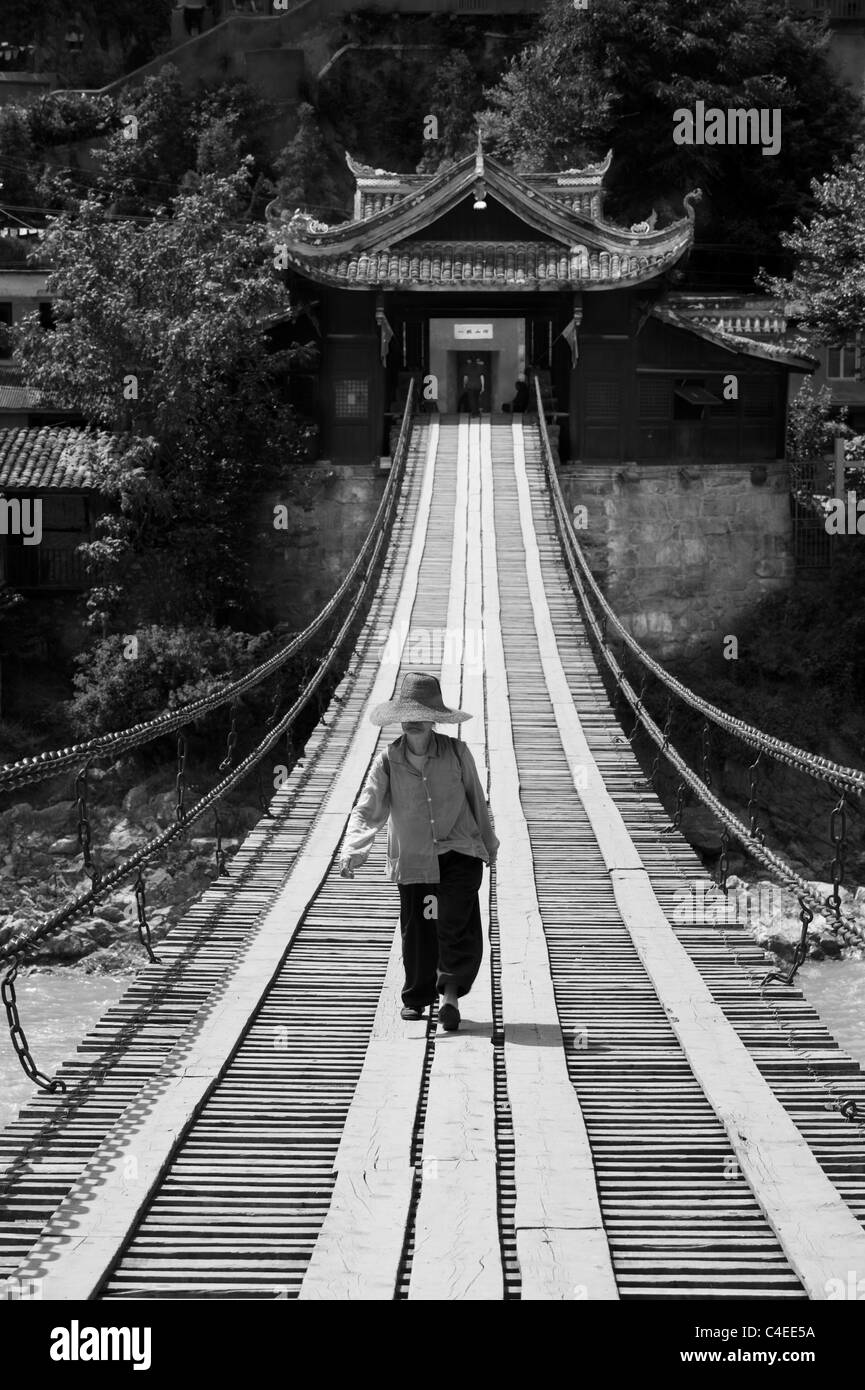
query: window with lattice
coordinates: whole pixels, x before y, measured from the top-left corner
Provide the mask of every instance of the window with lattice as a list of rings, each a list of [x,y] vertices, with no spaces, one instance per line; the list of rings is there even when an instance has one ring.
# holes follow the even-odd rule
[[[368,412],[368,403],[369,387],[367,379],[344,379],[335,384],[335,414],[337,418],[361,418],[366,416]]]
[[[619,413],[621,405],[621,387],[619,381],[589,380],[586,387],[586,414],[592,417],[607,418],[613,418]]]
[[[660,378],[641,378],[639,384],[639,410],[641,417],[656,419],[669,419],[671,412],[671,387],[668,379]]]

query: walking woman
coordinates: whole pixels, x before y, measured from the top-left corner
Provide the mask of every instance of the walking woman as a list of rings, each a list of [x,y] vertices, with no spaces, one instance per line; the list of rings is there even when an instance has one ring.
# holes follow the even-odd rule
[[[386,874],[399,888],[403,963],[405,971],[402,1018],[419,1019],[438,994],[443,996],[438,1018],[447,1032],[459,1028],[458,998],[468,993],[479,971],[484,951],[478,895],[485,863],[493,866],[499,844],[472,754],[463,742],[434,731],[434,723],[462,723],[473,715],[445,707],[438,679],[427,672],[411,671],[405,674],[399,697],[375,707],[369,718],[378,726],[401,722],[403,734],[376,755],[349,821],[340,862],[341,873],[348,878],[367,859],[378,830],[388,821]]]

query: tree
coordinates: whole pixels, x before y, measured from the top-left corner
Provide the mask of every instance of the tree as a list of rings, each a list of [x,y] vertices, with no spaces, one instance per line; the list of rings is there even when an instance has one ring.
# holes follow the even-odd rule
[[[126,113],[133,121],[112,135],[98,154],[101,176],[100,188],[104,198],[112,200],[116,210],[124,214],[147,213],[166,207],[179,188],[184,174],[195,166],[197,138],[196,125],[196,99],[185,88],[178,71],[172,64],[165,64],[155,76],[148,76],[141,87],[130,94]]]
[[[795,257],[792,278],[762,276],[762,285],[786,301],[794,300],[802,343],[844,344],[865,330],[865,143],[858,146],[851,161],[821,181],[815,180],[812,186],[816,210],[807,223],[798,218],[792,231],[782,236],[782,243]]]
[[[296,352],[269,353],[264,321],[268,315],[291,312],[287,292],[274,271],[258,227],[238,221],[248,185],[247,166],[228,179],[201,174],[198,188],[173,200],[169,211],[146,222],[115,218],[95,194],[51,220],[42,248],[53,268],[46,287],[54,302],[56,328],[45,333],[34,314],[20,332],[16,355],[28,382],[64,407],[81,409],[92,423],[120,434],[115,458],[93,452],[92,462],[101,492],[117,503],[88,552],[105,573],[91,596],[92,621],[106,632],[110,622],[145,621],[149,613],[166,622],[201,622],[221,613],[227,621],[245,605],[243,524],[259,490],[304,456],[310,431],[286,402],[284,379]]]
[[[483,86],[477,64],[464,52],[456,51],[449,55],[436,69],[436,75],[429,94],[429,112],[436,117],[439,126],[438,139],[427,141],[423,158],[418,167],[419,172],[435,172],[446,162],[460,159],[475,147],[477,126],[475,113],[481,112],[484,104]]]
[[[808,205],[810,179],[823,174],[836,156],[849,157],[861,127],[861,113],[854,98],[835,76],[826,59],[828,36],[812,21],[793,18],[780,0],[654,0],[608,0],[577,11],[569,0],[553,0],[543,17],[539,38],[514,61],[499,84],[490,90],[485,125],[496,152],[520,167],[571,167],[600,157],[612,146],[615,158],[608,180],[610,214],[625,222],[644,217],[653,205],[666,215],[680,216],[682,194],[699,184],[706,194],[700,213],[705,241],[749,246],[762,253],[774,251],[777,233]],[[684,145],[673,143],[674,112],[693,108],[702,99],[708,108],[781,110],[782,144],[777,155],[764,156],[758,145]]]
[[[276,192],[283,206],[292,211],[297,208],[310,212],[323,220],[335,222],[348,215],[348,179],[344,166],[340,166],[334,143],[326,138],[315,110],[309,103],[301,103],[298,108],[296,133],[275,160]]]

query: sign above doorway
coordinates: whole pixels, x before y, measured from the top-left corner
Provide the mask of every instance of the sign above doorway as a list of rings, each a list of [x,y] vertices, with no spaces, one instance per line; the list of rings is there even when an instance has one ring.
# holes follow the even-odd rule
[[[454,323],[454,339],[459,340],[489,340],[494,338],[493,324],[489,323],[485,324],[477,323],[464,324]]]

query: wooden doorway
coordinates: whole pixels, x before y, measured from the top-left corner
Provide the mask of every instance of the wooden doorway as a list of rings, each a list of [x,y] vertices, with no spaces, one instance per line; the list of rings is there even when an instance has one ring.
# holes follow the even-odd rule
[[[470,411],[472,404],[472,389],[478,390],[478,409],[489,412],[492,395],[491,386],[492,354],[488,352],[457,352],[457,411]]]

